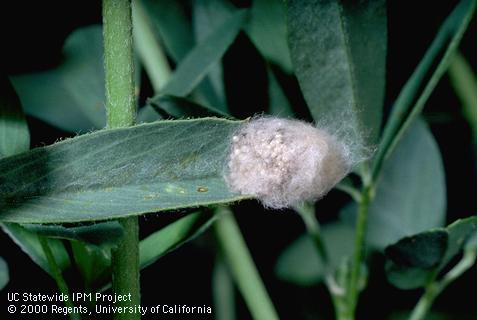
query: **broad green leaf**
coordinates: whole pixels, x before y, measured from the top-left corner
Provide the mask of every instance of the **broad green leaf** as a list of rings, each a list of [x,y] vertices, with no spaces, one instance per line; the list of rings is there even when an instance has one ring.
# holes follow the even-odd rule
[[[386,254],[388,258],[386,262],[386,270],[389,281],[399,288],[410,289],[416,288],[424,286],[433,274],[444,269],[455,256],[461,252],[463,248],[472,248],[475,240],[474,237],[477,233],[477,216],[473,216],[465,219],[458,220],[447,227],[421,233],[408,238],[404,238],[386,249]]]
[[[222,24],[212,33],[192,50],[181,62],[175,71],[172,77],[161,93],[178,96],[185,96],[191,93],[194,88],[198,85],[208,72],[213,64],[220,59],[235,39],[245,20],[247,11],[242,10],[238,10],[226,21]]]
[[[0,89],[0,157],[2,157],[15,154],[29,149],[30,141],[30,137],[28,127],[18,97],[15,92],[8,79],[1,78]]]
[[[385,127],[378,151],[375,157],[372,174],[375,181],[380,174],[383,164],[390,155],[407,129],[418,116],[421,112],[427,100],[451,61],[453,54],[457,49],[461,39],[474,13],[476,6],[476,0],[461,0],[457,6],[448,17],[439,30],[434,40],[415,70],[401,91],[393,107],[390,115]]]
[[[446,251],[448,239],[448,233],[443,230],[437,230],[419,234],[401,239],[395,244],[387,247],[385,252],[388,260],[386,262],[386,271],[388,279],[391,283],[402,289],[409,289],[418,287],[425,284],[433,270],[442,260]]]
[[[24,228],[20,225],[11,223],[0,224],[4,232],[6,232],[15,243],[37,264],[48,273],[51,274],[50,267],[41,245],[38,239],[38,235]],[[67,252],[62,242],[55,239],[48,239],[48,243],[50,247],[58,265],[61,270],[67,269],[70,265],[70,260]]]
[[[186,216],[152,234],[140,242],[140,265],[142,269],[150,265],[169,252],[174,250],[186,242],[191,240],[199,235],[207,229],[215,221],[216,217],[215,213],[198,212]]]
[[[268,81],[268,85],[269,105],[268,111],[270,114],[282,117],[293,117],[293,110],[288,99],[285,95],[282,89],[271,68],[267,68]]]
[[[307,235],[302,235],[289,246],[284,251],[278,259],[275,269],[276,274],[282,279],[300,285],[307,286],[315,284],[323,280],[326,271],[317,251],[312,239]],[[321,231],[322,238],[329,255],[330,270],[334,270],[340,266],[344,260],[348,258],[352,255],[354,247],[354,231],[352,227],[346,224],[340,223],[335,223],[324,225]]]
[[[53,238],[73,240],[79,241],[95,245],[108,247],[115,246],[119,240],[123,237],[123,229],[119,222],[115,221],[110,221],[108,222],[98,223],[90,225],[71,227],[67,227],[60,225],[27,224],[22,226],[25,228],[42,236]]]
[[[285,72],[292,73],[292,68],[290,53],[287,41],[286,8],[283,0],[254,0],[251,8],[250,19],[246,29],[248,35],[254,44],[265,58],[280,66]]]
[[[0,291],[8,284],[9,280],[9,273],[8,266],[4,259],[1,256],[0,258]]]
[[[382,249],[404,237],[412,235],[423,231],[442,226],[445,222],[446,204],[446,193],[444,171],[442,161],[438,147],[424,121],[417,121],[406,134],[384,166],[382,175],[376,187],[376,195],[369,208],[368,219],[368,243],[378,249]]]
[[[451,83],[462,104],[462,111],[464,116],[472,129],[474,138],[477,142],[477,77],[471,66],[464,56],[460,53],[456,51],[448,70]]]
[[[147,102],[161,115],[165,118],[171,117],[173,118],[198,117],[208,117],[212,116],[221,117],[230,117],[229,115],[216,108],[199,104],[185,98],[178,97],[169,95],[159,95],[151,99]]]
[[[102,286],[106,283],[110,281],[111,255],[111,250],[106,248],[87,244],[76,241],[71,241],[72,252],[77,266],[83,278],[86,291],[92,291]]]
[[[36,117],[52,125],[71,132],[86,132],[94,128],[103,128],[105,123],[104,98],[105,100],[104,85],[103,51],[102,44],[102,28],[98,26],[89,26],[75,31],[67,38],[63,50],[64,60],[58,67],[54,69],[36,73],[19,75],[10,77],[19,96],[26,113]]]
[[[187,54],[194,44],[192,28],[185,9],[181,1],[167,1],[141,0],[145,7],[148,14],[150,14],[152,24],[160,37],[168,53],[176,63],[183,59]]]
[[[19,100],[9,82],[7,81],[1,84],[2,93],[0,97],[2,104],[0,108],[0,157],[11,156],[18,153],[27,151],[29,148],[29,142],[30,138],[28,128]],[[38,235],[25,229],[20,225],[6,223],[8,224],[0,224],[2,228],[21,249],[31,257],[33,261],[42,267],[45,271],[49,272],[49,268],[47,260],[42,248],[38,240]],[[48,240],[53,254],[61,268],[66,268],[69,264],[69,258],[62,242],[57,240]]]
[[[127,128],[104,130],[70,139],[52,145],[0,160],[0,221],[24,223],[58,223],[102,220],[181,208],[236,201],[245,197],[231,192],[224,181],[223,172],[231,137],[241,122],[212,118],[190,120],[164,121]]]
[[[373,144],[380,127],[385,84],[385,63],[387,36],[386,0],[348,1],[289,0],[287,11],[288,39],[293,66],[304,96],[315,122],[319,125],[324,125],[340,135],[353,139],[352,145],[359,147],[351,152],[361,153],[360,146]]]

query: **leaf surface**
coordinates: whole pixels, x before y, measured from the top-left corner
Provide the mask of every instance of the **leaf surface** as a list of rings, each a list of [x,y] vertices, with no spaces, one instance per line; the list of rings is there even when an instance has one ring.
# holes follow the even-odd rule
[[[100,131],[84,135],[52,145],[0,160],[0,221],[23,223],[58,223],[102,220],[181,208],[229,202],[245,198],[229,191],[223,176],[231,135],[242,122],[211,118],[192,120],[164,121],[127,128]]]

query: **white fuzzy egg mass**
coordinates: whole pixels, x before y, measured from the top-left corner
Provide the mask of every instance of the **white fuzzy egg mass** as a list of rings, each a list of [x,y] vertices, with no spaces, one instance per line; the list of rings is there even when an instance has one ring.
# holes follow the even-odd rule
[[[279,209],[293,206],[303,202],[317,200],[324,195],[349,172],[351,165],[346,146],[324,130],[316,128],[310,124],[301,121],[269,117],[260,117],[247,122],[234,134],[227,165],[225,177],[230,189],[244,195],[251,195],[257,198],[267,207]]]

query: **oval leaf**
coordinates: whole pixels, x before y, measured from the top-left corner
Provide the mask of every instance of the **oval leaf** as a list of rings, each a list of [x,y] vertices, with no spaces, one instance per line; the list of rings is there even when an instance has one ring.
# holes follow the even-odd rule
[[[300,285],[307,286],[315,284],[323,280],[326,270],[318,254],[312,239],[307,235],[302,235],[284,250],[277,262],[275,269],[276,274],[282,279]],[[320,233],[329,255],[330,270],[334,270],[340,266],[344,260],[352,255],[354,248],[354,231],[352,227],[346,224],[341,223],[325,224]]]
[[[66,40],[63,50],[64,62],[55,69],[36,73],[13,76],[11,80],[20,97],[26,113],[34,116],[52,125],[71,132],[89,131],[93,128],[104,128],[106,119],[104,107],[105,101],[102,30],[101,26],[90,26],[74,31]]]
[[[385,73],[385,63],[387,36],[386,2],[382,0],[352,1],[341,1],[289,0],[287,15],[290,49],[293,66],[307,104],[315,121],[332,127],[332,131],[340,132],[345,136],[350,135],[360,145],[366,142],[362,139],[368,138],[372,142],[379,132],[384,95]],[[347,123],[343,129],[343,118]]]
[[[194,120],[164,121],[127,128],[99,131],[25,153],[0,160],[0,221],[24,223],[57,223],[102,220],[180,208],[229,202],[245,198],[230,192],[222,176],[231,136],[241,122],[210,118]]]
[[[429,130],[422,121],[417,121],[401,141],[394,152],[385,164],[381,178],[378,182],[375,197],[369,208],[368,219],[368,243],[380,250],[406,236],[412,235],[423,231],[442,226],[445,220],[446,206],[446,195],[444,170],[439,150]]]

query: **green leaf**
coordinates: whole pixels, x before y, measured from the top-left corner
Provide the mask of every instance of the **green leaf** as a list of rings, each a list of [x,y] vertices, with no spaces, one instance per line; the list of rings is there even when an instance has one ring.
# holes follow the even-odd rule
[[[389,281],[393,284],[402,289],[409,289],[418,287],[425,284],[433,270],[441,261],[446,251],[448,239],[448,233],[443,230],[435,230],[400,239],[397,243],[387,247],[385,253],[388,260],[386,262],[386,273]]]
[[[472,129],[474,138],[477,142],[477,77],[471,66],[464,56],[460,53],[456,52],[449,67],[449,75],[450,81],[457,95],[461,102],[463,114]]]
[[[292,108],[278,81],[271,68],[267,68],[268,81],[268,85],[269,105],[268,111],[270,114],[282,117],[293,117],[294,113]]]
[[[202,213],[198,212],[186,216],[152,234],[140,242],[140,264],[142,269],[150,265],[169,252],[174,250],[189,241],[193,239],[199,235],[212,225],[216,218],[216,213]]]
[[[307,235],[302,235],[283,251],[276,264],[275,271],[279,278],[299,285],[306,286],[313,285],[323,280],[326,273],[325,268],[318,254],[312,239]],[[322,226],[321,235],[329,256],[329,266],[330,270],[334,270],[340,266],[344,260],[352,255],[354,248],[354,231],[352,227],[346,224],[340,223],[333,223]]]
[[[226,21],[205,39],[194,48],[181,62],[175,71],[169,82],[161,92],[161,94],[166,94],[178,96],[186,96],[195,88],[206,75],[213,64],[221,58],[238,34],[245,20],[247,11],[239,10]]]
[[[165,118],[170,117],[178,119],[178,118],[193,117],[209,117],[213,116],[220,117],[226,117],[230,118],[230,116],[222,111],[216,108],[199,104],[185,98],[178,97],[169,95],[156,95],[153,99],[149,99],[148,102],[155,110]]]
[[[438,147],[424,121],[417,121],[406,134],[384,166],[382,175],[377,185],[375,198],[370,205],[368,215],[368,243],[379,250],[397,241],[403,237],[412,235],[423,231],[442,226],[445,222],[446,204],[446,194],[444,170],[442,161]]]
[[[385,127],[378,151],[375,158],[372,175],[375,181],[380,174],[382,166],[386,159],[392,152],[403,135],[406,130],[418,116],[421,112],[427,100],[451,61],[453,54],[457,49],[461,39],[474,13],[476,6],[476,0],[462,0],[447,18],[439,30],[434,40],[421,61],[401,91],[393,107],[390,115]]]
[[[58,223],[102,220],[181,208],[230,202],[246,198],[228,190],[223,174],[231,136],[242,122],[211,118],[190,120],[163,121],[126,128],[98,131],[0,160],[0,221],[24,223]]]
[[[451,259],[461,251],[463,247],[466,243],[477,231],[477,215],[469,218],[457,220],[446,228],[449,234],[449,241],[447,250],[442,262],[443,266],[450,262]]]
[[[1,78],[0,89],[0,157],[12,155],[29,149],[30,141],[30,137],[28,127],[18,97],[15,92],[8,79]]]
[[[103,247],[99,247],[95,245],[91,245],[76,241],[71,241],[72,252],[77,266],[83,278],[86,291],[94,291],[94,289],[102,286],[110,281],[111,259],[111,250]]]
[[[26,229],[45,237],[80,241],[91,244],[101,246],[110,247],[115,246],[122,237],[124,232],[122,227],[118,221],[109,221],[90,225],[71,227],[67,227],[60,225],[27,224],[22,226]]]
[[[287,41],[287,36],[286,13],[285,2],[280,0],[254,0],[251,9],[251,17],[246,29],[247,33],[254,44],[265,58],[279,65],[285,72],[292,73],[292,68],[290,53]]]
[[[9,280],[9,273],[8,266],[4,259],[1,256],[0,258],[0,291],[8,284]]]
[[[421,233],[408,238],[405,238],[390,246],[386,250],[387,261],[386,262],[386,271],[389,281],[396,286],[403,289],[411,289],[424,286],[434,274],[444,269],[455,256],[461,252],[464,247],[471,248],[475,243],[474,237],[477,233],[477,216],[473,216],[465,219],[458,220],[446,227]]]
[[[167,51],[175,62],[182,60],[193,46],[194,44],[192,28],[185,9],[181,1],[165,1],[141,0],[150,15],[152,23]]]
[[[51,275],[50,267],[41,245],[38,239],[38,235],[24,228],[20,225],[11,223],[4,223],[0,226],[20,248],[37,264],[44,270]],[[70,265],[70,260],[67,252],[63,244],[60,240],[52,239],[47,239],[49,245],[55,258],[59,268],[63,270],[67,269]]]
[[[74,31],[66,40],[63,50],[64,60],[57,68],[41,72],[14,76],[11,79],[27,114],[34,116],[52,125],[71,132],[89,131],[93,128],[103,128],[105,124],[105,118],[104,103],[105,99],[102,36],[102,26],[90,26]]]
[[[290,0],[288,3],[287,18],[289,37],[289,44],[293,66],[304,96],[316,124],[327,126],[331,131],[353,139],[353,146],[372,145],[379,131],[381,119],[385,84],[385,63],[387,35],[386,1],[338,1]],[[362,152],[358,149],[352,152]]]
[[[203,42],[224,23],[231,18],[233,14],[236,10],[232,4],[225,0],[199,0],[193,2],[193,21],[195,38],[197,43]],[[204,95],[205,100],[211,104],[216,106],[222,111],[227,111],[226,103],[225,90],[223,80],[223,70],[219,58],[209,69],[208,75],[201,83],[198,88],[198,93]]]

